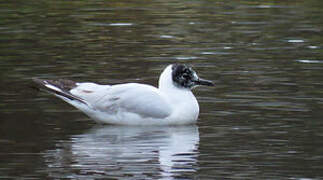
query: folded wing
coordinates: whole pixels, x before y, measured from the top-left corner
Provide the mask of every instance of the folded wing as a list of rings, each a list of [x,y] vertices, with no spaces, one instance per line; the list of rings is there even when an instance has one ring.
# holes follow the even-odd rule
[[[111,114],[126,113],[134,113],[144,118],[165,118],[169,116],[172,112],[170,105],[162,94],[156,88],[152,86],[134,83],[125,84],[109,86],[107,85],[99,85],[92,83],[78,83],[78,86],[70,91],[73,95],[81,98],[90,104],[96,110],[104,112]]]

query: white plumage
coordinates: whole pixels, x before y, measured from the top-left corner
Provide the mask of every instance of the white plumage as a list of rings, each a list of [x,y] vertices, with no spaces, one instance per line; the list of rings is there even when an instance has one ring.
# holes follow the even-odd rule
[[[199,106],[197,101],[190,89],[198,85],[214,85],[209,81],[200,79],[192,69],[184,65],[169,65],[162,73],[159,79],[159,87],[157,88],[150,85],[135,83],[131,83],[112,85],[103,85],[92,83],[75,83],[71,81],[58,80],[58,81],[34,79],[40,85],[48,91],[54,94],[70,104],[81,110],[94,120],[100,123],[118,124],[125,125],[170,125],[191,124],[196,122],[199,112]]]

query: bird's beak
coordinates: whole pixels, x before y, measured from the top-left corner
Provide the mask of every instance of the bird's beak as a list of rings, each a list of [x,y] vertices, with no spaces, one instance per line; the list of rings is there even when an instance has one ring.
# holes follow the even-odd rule
[[[203,79],[201,78],[200,78],[196,81],[194,82],[198,85],[212,86],[216,86],[215,85],[212,81]]]

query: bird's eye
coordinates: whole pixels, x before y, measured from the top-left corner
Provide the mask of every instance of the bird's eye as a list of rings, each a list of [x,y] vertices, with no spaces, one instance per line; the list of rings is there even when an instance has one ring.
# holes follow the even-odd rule
[[[188,79],[190,78],[189,74],[185,73],[182,75],[183,78]]]

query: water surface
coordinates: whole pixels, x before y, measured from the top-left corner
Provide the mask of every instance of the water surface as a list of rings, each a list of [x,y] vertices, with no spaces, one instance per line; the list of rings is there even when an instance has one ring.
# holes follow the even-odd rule
[[[323,125],[322,118],[323,98],[322,13],[323,3],[317,0],[299,1],[207,1],[180,1],[176,0],[147,2],[139,1],[29,1],[24,2],[8,1],[0,6],[0,116],[0,178],[11,179],[20,178],[29,179],[117,179],[266,179],[323,179]],[[79,81],[91,81],[110,84],[130,82],[140,82],[157,85],[158,77],[164,67],[175,62],[191,64],[203,78],[214,80],[217,86],[213,88],[206,87],[193,90],[199,101],[201,110],[198,125],[179,127],[139,127],[99,126],[80,112],[58,99],[30,88],[32,77],[47,78],[66,78]]]

